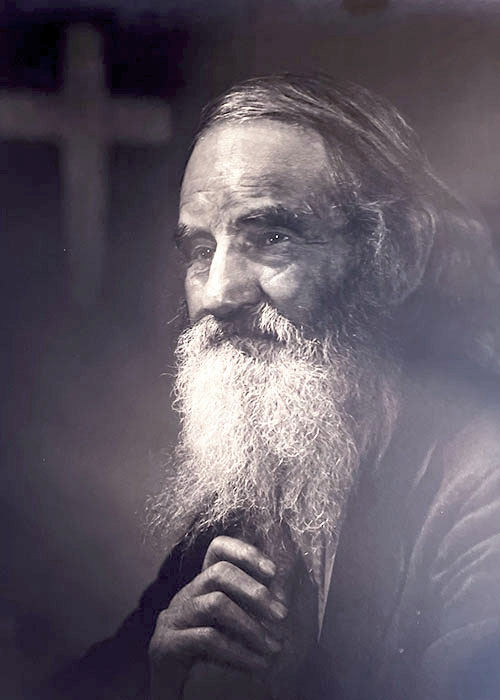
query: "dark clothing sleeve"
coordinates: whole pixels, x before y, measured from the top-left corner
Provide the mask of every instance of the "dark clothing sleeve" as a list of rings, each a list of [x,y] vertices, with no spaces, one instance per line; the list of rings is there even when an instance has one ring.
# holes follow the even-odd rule
[[[419,475],[418,482],[405,506],[411,533],[400,596],[387,639],[385,662],[387,683],[384,697],[418,700],[498,700],[500,696],[500,448],[498,415],[492,420],[479,417],[436,448],[425,472]]]
[[[53,680],[43,696],[48,700],[142,700],[148,697],[149,690],[148,647],[159,613],[167,607],[175,594],[200,571],[207,544],[203,536],[197,540],[195,546],[188,548],[184,542],[175,547],[162,565],[158,577],[144,592],[137,607],[125,620],[113,636],[91,647],[83,657],[62,670]]]
[[[449,698],[455,700],[498,700],[500,696],[500,455],[497,422],[490,424],[479,420],[470,425],[445,451],[443,462],[446,469],[446,477],[439,495],[433,505],[429,519],[434,519],[435,555],[429,568],[429,586],[435,614],[435,638],[431,640],[424,652],[422,662],[422,700]]]

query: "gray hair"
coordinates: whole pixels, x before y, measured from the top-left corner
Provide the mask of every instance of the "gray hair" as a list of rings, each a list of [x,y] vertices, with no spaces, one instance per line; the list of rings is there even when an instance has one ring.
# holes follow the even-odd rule
[[[395,107],[363,87],[334,81],[331,77],[282,74],[251,79],[235,86],[205,108],[193,146],[211,128],[227,122],[240,123],[257,119],[269,119],[312,130],[323,139],[331,165],[332,201],[343,209],[357,265],[341,293],[348,312],[390,316],[402,327],[410,349],[419,340],[419,351],[426,352],[431,346],[436,352],[449,354],[450,349],[479,363],[500,368],[495,346],[500,337],[497,318],[500,305],[500,267],[488,229],[433,172],[414,132]]]

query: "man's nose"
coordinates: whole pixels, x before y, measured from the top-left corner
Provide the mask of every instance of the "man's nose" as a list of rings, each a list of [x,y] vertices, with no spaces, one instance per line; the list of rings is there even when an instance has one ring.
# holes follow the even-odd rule
[[[241,253],[222,247],[218,246],[213,256],[207,281],[203,290],[203,311],[219,318],[226,318],[246,307],[250,307],[259,303],[262,295],[256,274],[251,265]]]

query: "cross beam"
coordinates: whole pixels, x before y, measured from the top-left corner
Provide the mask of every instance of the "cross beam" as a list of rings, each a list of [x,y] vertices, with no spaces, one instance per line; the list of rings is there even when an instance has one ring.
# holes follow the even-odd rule
[[[107,167],[106,150],[109,143],[118,142],[133,144],[164,144],[170,138],[170,110],[161,100],[145,99],[111,98],[106,91],[102,35],[89,24],[77,24],[69,27],[66,32],[65,68],[62,93],[54,95],[43,95],[30,91],[0,91],[0,135],[3,139],[57,142],[61,148],[61,173],[63,192],[62,212],[68,252],[72,297],[81,304],[86,306],[95,300],[100,290],[105,250],[107,183]]]

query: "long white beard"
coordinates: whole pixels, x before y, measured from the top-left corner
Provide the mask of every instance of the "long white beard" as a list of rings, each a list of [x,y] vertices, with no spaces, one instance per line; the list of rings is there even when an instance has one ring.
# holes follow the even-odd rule
[[[182,334],[177,346],[178,369],[174,405],[183,420],[176,456],[177,468],[153,510],[153,522],[175,530],[194,520],[196,533],[214,524],[225,526],[236,516],[245,534],[275,557],[288,541],[309,560],[312,574],[324,554],[325,541],[330,553],[336,546],[347,499],[357,479],[361,461],[369,450],[375,460],[387,441],[396,409],[391,380],[376,352],[336,346],[330,335],[321,340],[308,340],[299,329],[268,305],[262,307],[243,336],[232,324],[207,317]]]

